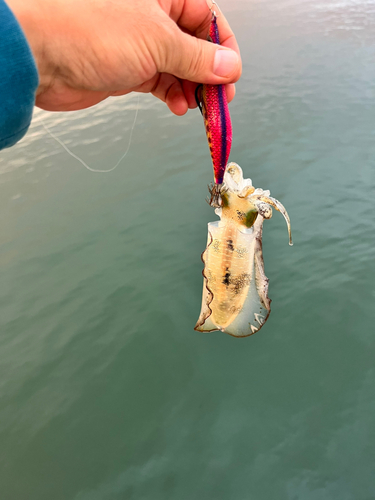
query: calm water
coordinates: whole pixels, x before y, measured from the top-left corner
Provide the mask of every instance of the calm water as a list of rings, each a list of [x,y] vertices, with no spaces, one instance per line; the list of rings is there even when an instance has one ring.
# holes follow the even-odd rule
[[[129,154],[116,171],[107,175],[88,172],[47,135],[41,125],[42,117],[52,130],[95,169],[113,165],[125,150],[138,98],[114,99],[87,111],[65,115],[37,112],[29,134],[18,146],[0,154],[0,307],[0,476],[2,500],[369,500],[375,498],[375,338],[374,331],[375,269],[374,203],[375,173],[375,3],[371,0],[266,0],[220,1],[238,37],[244,61],[244,72],[231,108],[235,139],[230,159],[239,163],[257,186],[266,188],[287,207],[293,223],[295,247],[288,246],[285,222],[279,214],[265,224],[264,244],[266,271],[270,279],[271,317],[261,332],[247,339],[235,339],[218,332],[205,335],[192,331],[200,309],[202,283],[200,254],[206,242],[206,223],[216,218],[204,200],[212,173],[202,121],[197,110],[182,118],[172,117],[165,106],[146,96],[140,97],[140,111]]]

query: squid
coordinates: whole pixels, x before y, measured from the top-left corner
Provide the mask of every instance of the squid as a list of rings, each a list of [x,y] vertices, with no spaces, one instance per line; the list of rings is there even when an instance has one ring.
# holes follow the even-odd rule
[[[246,337],[260,330],[270,315],[270,300],[268,296],[268,287],[269,281],[265,274],[262,250],[262,233],[264,219],[271,219],[273,207],[282,214],[287,224],[290,245],[292,245],[290,219],[287,212],[281,203],[270,196],[270,192],[252,186],[252,179],[244,179],[241,167],[232,161],[227,165],[224,177],[224,186],[221,190],[221,207],[215,209],[215,213],[220,217],[219,221],[209,223],[207,245],[201,257],[204,264],[202,302],[200,315],[195,327],[196,331],[205,332],[219,330],[235,337]]]

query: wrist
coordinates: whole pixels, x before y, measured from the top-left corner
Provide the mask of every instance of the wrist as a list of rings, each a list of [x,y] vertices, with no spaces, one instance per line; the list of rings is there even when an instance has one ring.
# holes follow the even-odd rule
[[[45,26],[42,5],[39,5],[38,1],[30,2],[23,0],[6,0],[9,7],[12,11],[22,29],[34,57],[39,77],[39,85],[37,91],[37,95],[50,86],[51,82],[51,76],[54,72],[53,65],[48,62],[47,52],[47,48],[44,44],[44,41],[48,35],[44,31]]]

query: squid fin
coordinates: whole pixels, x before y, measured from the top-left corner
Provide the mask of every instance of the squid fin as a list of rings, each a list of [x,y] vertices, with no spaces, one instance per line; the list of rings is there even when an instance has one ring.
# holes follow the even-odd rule
[[[196,324],[193,330],[204,332],[208,332],[213,331],[218,329],[214,324],[210,318],[212,311],[210,305],[213,299],[213,295],[211,291],[208,286],[207,279],[205,273],[205,255],[210,245],[212,244],[213,238],[209,230],[206,249],[204,251],[201,256],[201,259],[204,265],[204,268],[202,272],[203,278],[203,288],[201,310],[200,315]]]

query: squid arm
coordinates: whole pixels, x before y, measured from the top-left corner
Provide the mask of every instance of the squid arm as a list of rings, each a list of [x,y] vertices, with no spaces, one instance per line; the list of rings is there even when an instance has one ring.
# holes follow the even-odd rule
[[[255,200],[259,200],[259,202],[262,202],[267,204],[273,207],[282,214],[287,224],[289,239],[289,246],[293,246],[291,231],[291,225],[289,216],[285,208],[279,201],[274,198],[269,196],[259,195],[252,195],[251,198],[256,206],[259,207],[259,203]]]

